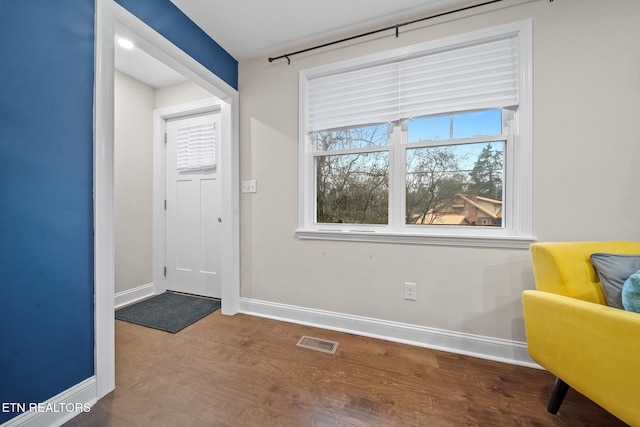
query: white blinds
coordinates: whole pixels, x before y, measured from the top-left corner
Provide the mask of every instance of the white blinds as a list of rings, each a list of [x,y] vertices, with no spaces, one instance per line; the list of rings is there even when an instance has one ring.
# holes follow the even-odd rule
[[[308,98],[310,131],[322,130],[359,124],[382,123],[389,121],[389,117],[397,117],[398,109],[398,97],[399,69],[397,64],[386,64],[359,70],[322,77],[309,80],[309,93]]]
[[[514,107],[518,102],[517,61],[516,39],[509,38],[442,52],[406,61],[400,63],[401,71],[400,94],[400,109],[399,118],[408,118],[440,113],[491,108]]]
[[[217,135],[215,123],[203,125],[191,126],[177,130],[177,159],[176,166],[177,170],[202,170],[215,168],[217,159],[217,143],[216,139]]]
[[[308,78],[308,102],[309,132],[342,127],[388,122],[415,117],[468,110],[513,107],[518,104],[517,38],[510,37],[428,54],[424,56],[337,74]]]

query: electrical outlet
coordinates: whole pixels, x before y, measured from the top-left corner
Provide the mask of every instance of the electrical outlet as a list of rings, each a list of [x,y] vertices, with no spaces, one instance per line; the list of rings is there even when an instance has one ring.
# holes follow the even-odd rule
[[[417,299],[417,287],[416,283],[406,282],[404,284],[404,298],[405,300],[409,300],[416,301]]]
[[[257,185],[256,180],[243,180],[241,184],[241,189],[242,193],[256,193],[257,191]]]

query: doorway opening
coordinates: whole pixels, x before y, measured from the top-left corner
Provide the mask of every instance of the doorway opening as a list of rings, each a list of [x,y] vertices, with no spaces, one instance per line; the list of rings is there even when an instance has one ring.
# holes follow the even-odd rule
[[[222,132],[219,142],[219,152],[220,170],[220,239],[225,250],[220,253],[220,275],[222,304],[222,314],[232,315],[238,312],[239,300],[239,237],[238,112],[238,95],[237,91],[148,26],[112,0],[97,0],[96,5],[95,128],[94,147],[94,209],[95,331],[95,359],[96,393],[98,400],[115,388],[114,293],[115,276],[114,261],[116,255],[114,233],[115,226],[114,203],[115,154],[114,117],[114,56],[116,27],[137,43],[139,48],[187,78],[192,83],[213,94],[218,104]],[[153,259],[153,287],[158,273],[165,266],[158,266],[155,253]],[[159,137],[154,122],[153,133],[154,142]],[[158,204],[154,187],[153,204]],[[154,220],[153,231],[155,237],[156,224]],[[152,160],[156,163],[156,149]]]
[[[224,184],[222,174],[227,166],[218,159],[222,137],[228,132],[221,125],[221,100],[138,47],[145,42],[117,21],[115,31],[114,131],[114,169],[115,293],[116,308],[168,290],[210,297],[221,298],[220,257],[222,246],[222,212],[221,189]],[[210,165],[197,165],[196,151],[209,155]],[[126,40],[125,47],[119,45]]]

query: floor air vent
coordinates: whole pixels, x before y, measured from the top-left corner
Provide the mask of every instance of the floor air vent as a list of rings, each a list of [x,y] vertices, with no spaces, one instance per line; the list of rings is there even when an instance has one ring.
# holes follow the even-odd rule
[[[330,341],[306,336],[302,336],[296,345],[298,346],[331,354],[334,354],[338,346],[338,342]]]

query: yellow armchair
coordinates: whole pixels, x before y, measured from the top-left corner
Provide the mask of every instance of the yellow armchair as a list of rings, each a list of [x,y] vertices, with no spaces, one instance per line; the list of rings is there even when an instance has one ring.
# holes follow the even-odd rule
[[[537,243],[530,246],[537,289],[523,292],[523,308],[528,348],[531,358],[558,378],[547,410],[556,414],[569,387],[573,388],[631,426],[640,426],[640,314],[606,306],[603,290],[596,272],[590,261],[590,254],[597,252],[605,252],[621,254],[640,254],[640,242],[620,241],[603,242],[579,242]]]

